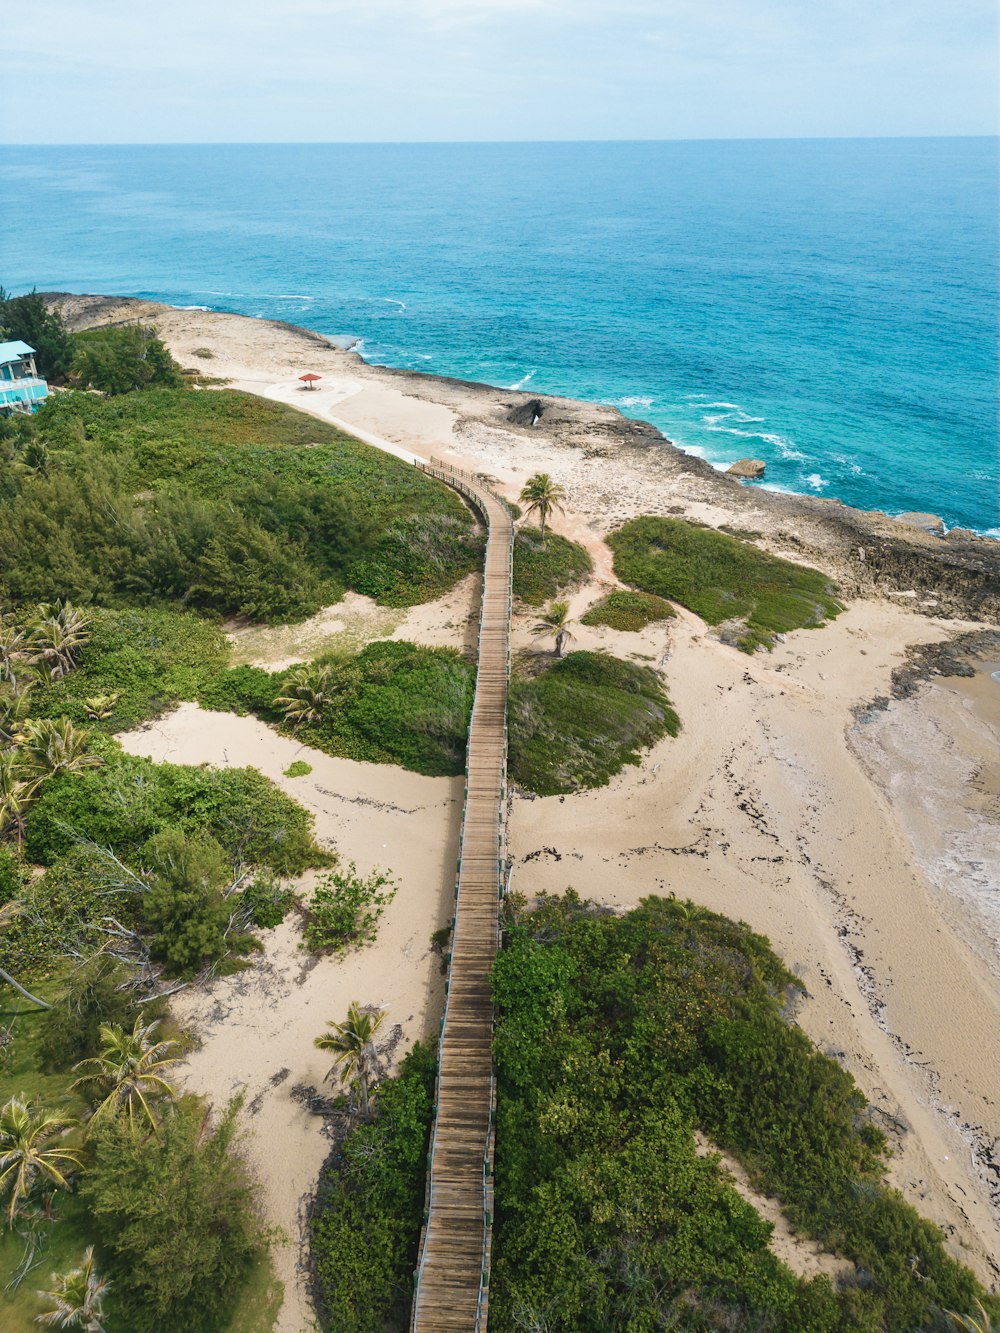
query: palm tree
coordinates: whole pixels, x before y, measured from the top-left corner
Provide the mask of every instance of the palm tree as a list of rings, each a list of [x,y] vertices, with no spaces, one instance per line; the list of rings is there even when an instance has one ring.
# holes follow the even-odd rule
[[[551,514],[555,511],[563,512],[564,488],[553,481],[548,473],[538,473],[528,478],[520,494],[520,500],[526,504],[526,517],[536,512],[539,517],[542,543],[544,544],[546,523]]]
[[[554,638],[554,652],[556,657],[561,657],[566,643],[575,637],[568,627],[571,622],[569,614],[569,603],[560,601],[551,603],[547,611],[542,614],[541,618],[533,627],[533,632],[537,638],[550,637]]]
[[[331,1031],[315,1039],[315,1044],[319,1049],[334,1053],[334,1064],[325,1077],[330,1078],[336,1068],[340,1066],[340,1081],[346,1084],[356,1080],[360,1093],[363,1115],[369,1115],[369,1095],[373,1076],[376,1072],[377,1057],[374,1042],[385,1018],[385,1010],[362,1008],[356,1000],[349,1007],[347,1019],[344,1023],[327,1022]]]
[[[162,1074],[181,1060],[166,1054],[179,1043],[171,1040],[153,1041],[158,1020],[144,1027],[141,1015],[136,1017],[132,1033],[127,1033],[117,1024],[101,1025],[100,1034],[103,1045],[98,1056],[78,1062],[73,1071],[86,1071],[70,1086],[88,1090],[98,1098],[87,1132],[99,1121],[124,1113],[127,1117],[130,1127],[134,1128],[137,1114],[146,1120],[155,1133],[157,1122],[151,1101],[163,1097],[173,1098],[177,1090]]]
[[[26,767],[23,754],[19,749],[0,749],[0,840],[12,836],[19,845],[23,842],[26,812],[45,776]]]
[[[78,1149],[52,1146],[53,1141],[61,1138],[64,1131],[79,1122],[43,1108],[34,1109],[23,1097],[12,1097],[0,1110],[0,1194],[10,1192],[10,1202],[7,1212],[9,1222],[13,1223],[19,1206],[28,1196],[38,1180],[46,1180],[61,1188],[68,1188],[69,1168],[82,1166]]]
[[[62,603],[41,604],[37,607],[31,626],[31,643],[47,667],[51,679],[61,679],[73,669],[77,656],[90,640],[90,620],[83,612],[67,601]]]
[[[103,762],[98,756],[89,754],[88,749],[91,733],[89,729],[76,727],[69,718],[27,720],[18,738],[27,761],[44,776],[53,776],[99,765]]]
[[[14,745],[17,741],[30,708],[31,700],[31,689],[30,685],[18,690],[9,684],[0,684],[0,748]]]
[[[86,1333],[106,1333],[101,1322],[104,1316],[103,1299],[112,1284],[95,1271],[93,1246],[89,1246],[84,1253],[81,1266],[64,1274],[54,1275],[55,1285],[52,1290],[36,1293],[52,1305],[53,1309],[37,1316],[35,1322],[64,1329],[77,1328]]]
[[[36,660],[29,638],[25,631],[0,619],[0,682],[6,682],[14,694],[20,693],[23,688],[19,678],[24,667],[31,668]]]
[[[325,706],[335,694],[334,675],[333,667],[306,664],[292,670],[286,679],[284,691],[272,701],[284,711],[285,719],[297,727],[303,723],[313,723],[320,720]]]

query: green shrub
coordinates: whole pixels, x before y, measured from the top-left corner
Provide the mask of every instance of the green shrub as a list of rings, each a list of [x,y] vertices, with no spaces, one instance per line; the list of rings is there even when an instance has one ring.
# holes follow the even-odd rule
[[[306,776],[312,773],[312,765],[303,760],[294,760],[284,772],[284,776],[291,778],[296,778]]]
[[[355,656],[327,656],[313,665],[329,667],[329,678],[325,694],[328,700],[319,719],[293,728],[297,739],[326,753],[363,761],[395,763],[417,772],[433,776],[459,774],[463,769],[475,676],[474,667],[453,649],[421,647],[407,642],[381,641],[370,644]],[[282,693],[289,671],[267,674],[254,668],[240,667],[215,677],[200,694],[202,706],[253,712],[266,720],[283,723],[283,712],[273,701]]]
[[[523,526],[515,534],[513,562],[513,593],[529,605],[538,606],[553,598],[562,590],[584,580],[592,571],[592,562],[586,550],[578,544],[551,532],[547,532],[543,541],[538,529]]]
[[[758,934],[693,904],[653,898],[620,918],[569,893],[511,921],[494,969],[498,1093],[491,1317],[504,1329],[544,1319],[549,1328],[595,1333],[612,1328],[767,1329],[771,1333],[909,1333],[929,1326],[938,1307],[970,1312],[983,1294],[971,1274],[946,1254],[941,1233],[884,1184],[884,1139],[867,1118],[864,1099],[846,1071],[817,1051],[786,1015],[787,994],[800,986]],[[771,1228],[734,1191],[715,1157],[700,1157],[693,1136],[696,1128],[741,1160],[757,1189],[778,1198],[792,1226],[857,1264],[856,1280],[835,1291],[827,1279],[799,1280],[767,1248]]]
[[[295,903],[295,895],[292,890],[282,885],[276,876],[265,873],[257,873],[240,895],[241,906],[254,926],[263,929],[274,928],[282,922]]]
[[[821,572],[772,556],[749,543],[708,528],[677,519],[644,516],[628,522],[607,538],[614,553],[614,570],[619,578],[645,591],[677,601],[714,626],[730,620],[740,622],[735,643],[744,651],[753,652],[757,646],[772,646],[775,634],[821,625],[844,609],[834,598],[835,586]]]
[[[427,1144],[433,1112],[435,1060],[433,1051],[418,1043],[403,1061],[397,1076],[380,1084],[374,1120],[357,1124],[327,1162],[320,1178],[310,1226],[311,1257],[322,1327],[329,1333],[363,1333],[408,1327],[413,1272],[416,1264],[425,1186]]]
[[[72,366],[74,378],[81,384],[111,395],[126,394],[154,386],[179,388],[183,383],[179,367],[153,328],[140,325],[129,325],[121,327],[107,327],[83,332],[76,336],[76,352]]]
[[[509,772],[519,785],[544,796],[604,785],[627,764],[639,762],[640,752],[664,735],[677,735],[680,723],[655,673],[648,668],[634,665],[605,653],[575,652],[558,661],[534,679],[513,679],[508,704]]]
[[[392,605],[407,605],[439,595],[480,563],[482,543],[469,512],[454,493],[426,474],[285,406],[232,391],[196,394],[187,389],[155,389],[108,399],[77,393],[62,395],[37,413],[35,445],[48,451],[49,466],[27,471],[0,456],[0,567],[4,593],[16,603],[62,596],[84,604],[168,603],[268,621],[300,619],[339,599],[345,586],[355,586]]]
[[[98,722],[104,730],[115,732],[128,729],[165,711],[181,700],[194,700],[207,681],[217,678],[228,661],[229,649],[223,631],[191,612],[146,608],[90,611],[90,640],[80,654],[78,664],[68,676],[34,690],[31,714],[36,717],[68,716],[75,722],[95,722],[90,704],[98,695],[111,699],[110,716]]]
[[[236,1125],[239,1103],[231,1102],[214,1129],[208,1126],[206,1113],[194,1099],[185,1099],[168,1112],[156,1136],[140,1136],[112,1121],[95,1138],[93,1162],[79,1189],[88,1207],[103,1257],[102,1268],[113,1284],[107,1305],[115,1327],[127,1328],[133,1333],[162,1333],[166,1329],[183,1329],[188,1333],[218,1333],[265,1244],[248,1172],[239,1150]]]
[[[376,867],[367,877],[360,877],[353,860],[345,871],[331,871],[320,878],[305,909],[306,917],[305,936],[308,946],[315,950],[331,949],[342,952],[375,940],[379,920],[396,895],[398,887],[389,874]]]
[[[231,861],[268,867],[280,874],[295,875],[312,866],[328,864],[330,859],[312,840],[312,816],[254,769],[217,769],[161,764],[123,752],[114,741],[103,741],[104,766],[51,779],[28,817],[27,851],[31,860],[48,866],[68,852],[81,837],[104,847],[112,847],[123,860],[135,859],[148,838],[172,826],[191,833],[202,831],[219,841]]]
[[[607,626],[616,630],[639,632],[652,622],[674,617],[676,613],[670,603],[651,594],[626,590],[616,590],[600,601],[581,617],[581,623],[590,626]]]
[[[0,906],[17,898],[28,880],[29,873],[20,854],[10,845],[0,843]]]
[[[145,1023],[161,1017],[166,1010],[166,1001],[157,1001],[137,1006],[137,992],[131,987],[133,970],[105,954],[99,954],[81,963],[69,973],[63,988],[56,997],[51,1008],[43,1014],[40,1022],[39,1057],[42,1068],[49,1071],[71,1069],[77,1062],[95,1056],[101,1048],[100,1026],[115,1023],[126,1030],[131,1030],[136,1014],[141,1011]]]
[[[150,949],[153,957],[165,963],[169,974],[192,977],[202,966],[220,960],[228,950],[226,931],[231,911],[221,892],[230,877],[225,851],[215,839],[202,832],[188,834],[177,828],[168,828],[153,836],[145,845],[142,859],[149,872],[149,887],[142,900],[143,919],[150,935]]]

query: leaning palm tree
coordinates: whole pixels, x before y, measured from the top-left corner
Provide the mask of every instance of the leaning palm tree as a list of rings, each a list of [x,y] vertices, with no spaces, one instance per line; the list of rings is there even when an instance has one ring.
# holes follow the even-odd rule
[[[178,1043],[171,1040],[154,1041],[158,1020],[144,1026],[139,1015],[130,1034],[115,1024],[100,1026],[100,1037],[103,1044],[99,1055],[74,1065],[74,1072],[83,1071],[71,1088],[82,1089],[97,1101],[89,1123],[88,1132],[97,1124],[123,1113],[131,1128],[135,1127],[137,1117],[146,1121],[155,1133],[157,1129],[157,1120],[152,1103],[161,1098],[174,1098],[177,1089],[162,1075],[181,1060],[168,1054]]]
[[[106,1333],[101,1321],[104,1317],[103,1300],[111,1285],[109,1281],[99,1275],[94,1266],[94,1248],[90,1245],[84,1252],[81,1266],[64,1274],[54,1275],[55,1284],[52,1290],[36,1293],[53,1308],[35,1317],[35,1323],[66,1329],[76,1328],[85,1333]]]
[[[539,516],[542,544],[544,544],[546,523],[554,511],[562,512],[565,492],[562,486],[554,482],[548,473],[538,473],[528,478],[520,494],[520,500],[526,504],[526,517],[536,512]]]
[[[99,757],[88,752],[91,731],[74,725],[69,718],[62,717],[55,719],[27,720],[18,737],[26,762],[45,776],[53,776],[99,765],[103,762]]]
[[[334,1064],[325,1077],[331,1077],[335,1069],[340,1068],[340,1082],[345,1083],[356,1083],[359,1090],[363,1115],[369,1115],[370,1092],[377,1059],[374,1041],[385,1019],[385,1012],[378,1009],[364,1008],[356,1001],[350,1004],[346,1021],[342,1023],[327,1022],[331,1031],[315,1039],[315,1044],[319,1049],[334,1053]]]
[[[286,678],[284,692],[274,699],[274,705],[282,708],[286,720],[296,726],[319,721],[326,705],[335,694],[335,677],[332,667],[307,664],[293,669]]]
[[[45,776],[27,766],[23,753],[17,748],[0,749],[0,841],[11,838],[20,845],[24,838],[26,813]]]
[[[31,623],[31,643],[47,669],[51,679],[63,678],[72,670],[79,654],[90,640],[90,618],[67,601],[62,603],[39,604]]]
[[[565,602],[552,602],[532,629],[536,638],[551,637],[554,641],[554,652],[556,657],[562,657],[566,643],[575,637],[568,627],[572,622],[569,615],[569,604]]]
[[[70,1169],[82,1166],[79,1150],[54,1145],[66,1130],[79,1122],[46,1109],[33,1107],[22,1097],[11,1098],[0,1110],[0,1195],[11,1194],[7,1211],[8,1221],[13,1223],[19,1207],[28,1197],[36,1184],[43,1180],[67,1189]]]

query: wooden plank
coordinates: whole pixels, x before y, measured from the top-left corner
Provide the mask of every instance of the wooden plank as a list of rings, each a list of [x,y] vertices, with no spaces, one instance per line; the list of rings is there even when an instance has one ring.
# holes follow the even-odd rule
[[[470,497],[488,525],[479,637],[476,689],[469,732],[461,853],[446,1007],[440,1046],[438,1080],[424,1223],[416,1272],[411,1333],[485,1333],[492,1222],[493,1120],[496,1100],[492,1061],[493,1006],[488,976],[497,950],[501,866],[505,855],[506,730],[513,523],[505,503],[474,478],[436,464],[424,469]]]

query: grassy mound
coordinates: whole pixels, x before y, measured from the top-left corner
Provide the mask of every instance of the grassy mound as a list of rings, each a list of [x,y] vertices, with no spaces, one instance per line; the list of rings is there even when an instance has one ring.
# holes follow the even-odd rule
[[[680,520],[660,517],[644,517],[629,521],[607,538],[614,553],[615,574],[644,591],[679,602],[715,626],[731,620],[741,622],[736,634],[736,645],[748,653],[760,645],[771,647],[775,633],[821,625],[844,609],[834,596],[835,588],[822,573],[768,554],[734,537]]]
[[[627,764],[639,762],[639,752],[665,734],[676,735],[680,724],[654,672],[603,653],[573,652],[532,680],[512,680],[509,701],[509,771],[519,785],[544,796],[604,785]]]
[[[543,544],[538,528],[521,527],[515,535],[513,566],[513,589],[515,596],[530,605],[537,606],[553,598],[563,589],[580,582],[590,574],[592,565],[589,555],[583,547],[550,531],[546,533]]]
[[[305,743],[330,754],[364,761],[394,763],[427,775],[456,775],[463,771],[475,676],[475,668],[453,649],[421,647],[407,642],[381,641],[371,644],[355,656],[332,656],[319,659],[317,665],[328,665],[331,675],[326,701],[318,719],[300,724],[294,734]],[[204,707],[254,713],[289,730],[282,709],[273,701],[281,695],[293,671],[270,673],[257,668],[241,666],[219,674],[201,690],[200,701]]]
[[[637,632],[642,630],[650,623],[675,616],[676,612],[669,602],[652,594],[627,590],[617,590],[605,597],[581,617],[581,623],[590,626],[607,626],[616,630]]]
[[[301,618],[336,600],[347,586],[398,607],[437,597],[479,564],[483,542],[470,512],[452,491],[418,470],[284,405],[229,390],[209,393],[180,389],[151,389],[111,399],[73,392],[50,401],[31,424],[39,465],[26,468],[11,455],[0,460],[0,588],[15,603],[60,596],[95,605],[180,602],[186,606],[273,622]]]
[[[651,898],[622,918],[566,895],[513,922],[494,969],[494,991],[500,1015],[495,1041],[498,1079],[494,1236],[489,1315],[500,1327],[600,1333],[610,1329],[764,1330],[774,1333],[908,1333],[933,1326],[940,1309],[971,1313],[982,1292],[972,1275],[945,1252],[942,1234],[884,1184],[885,1146],[851,1077],[783,1017],[785,994],[798,984],[761,938],[743,926],[687,903]],[[715,1158],[696,1152],[695,1127],[741,1160],[758,1188],[778,1197],[792,1225],[856,1264],[856,1276],[836,1290],[827,1277],[801,1280],[768,1249],[771,1227],[734,1191]]]

